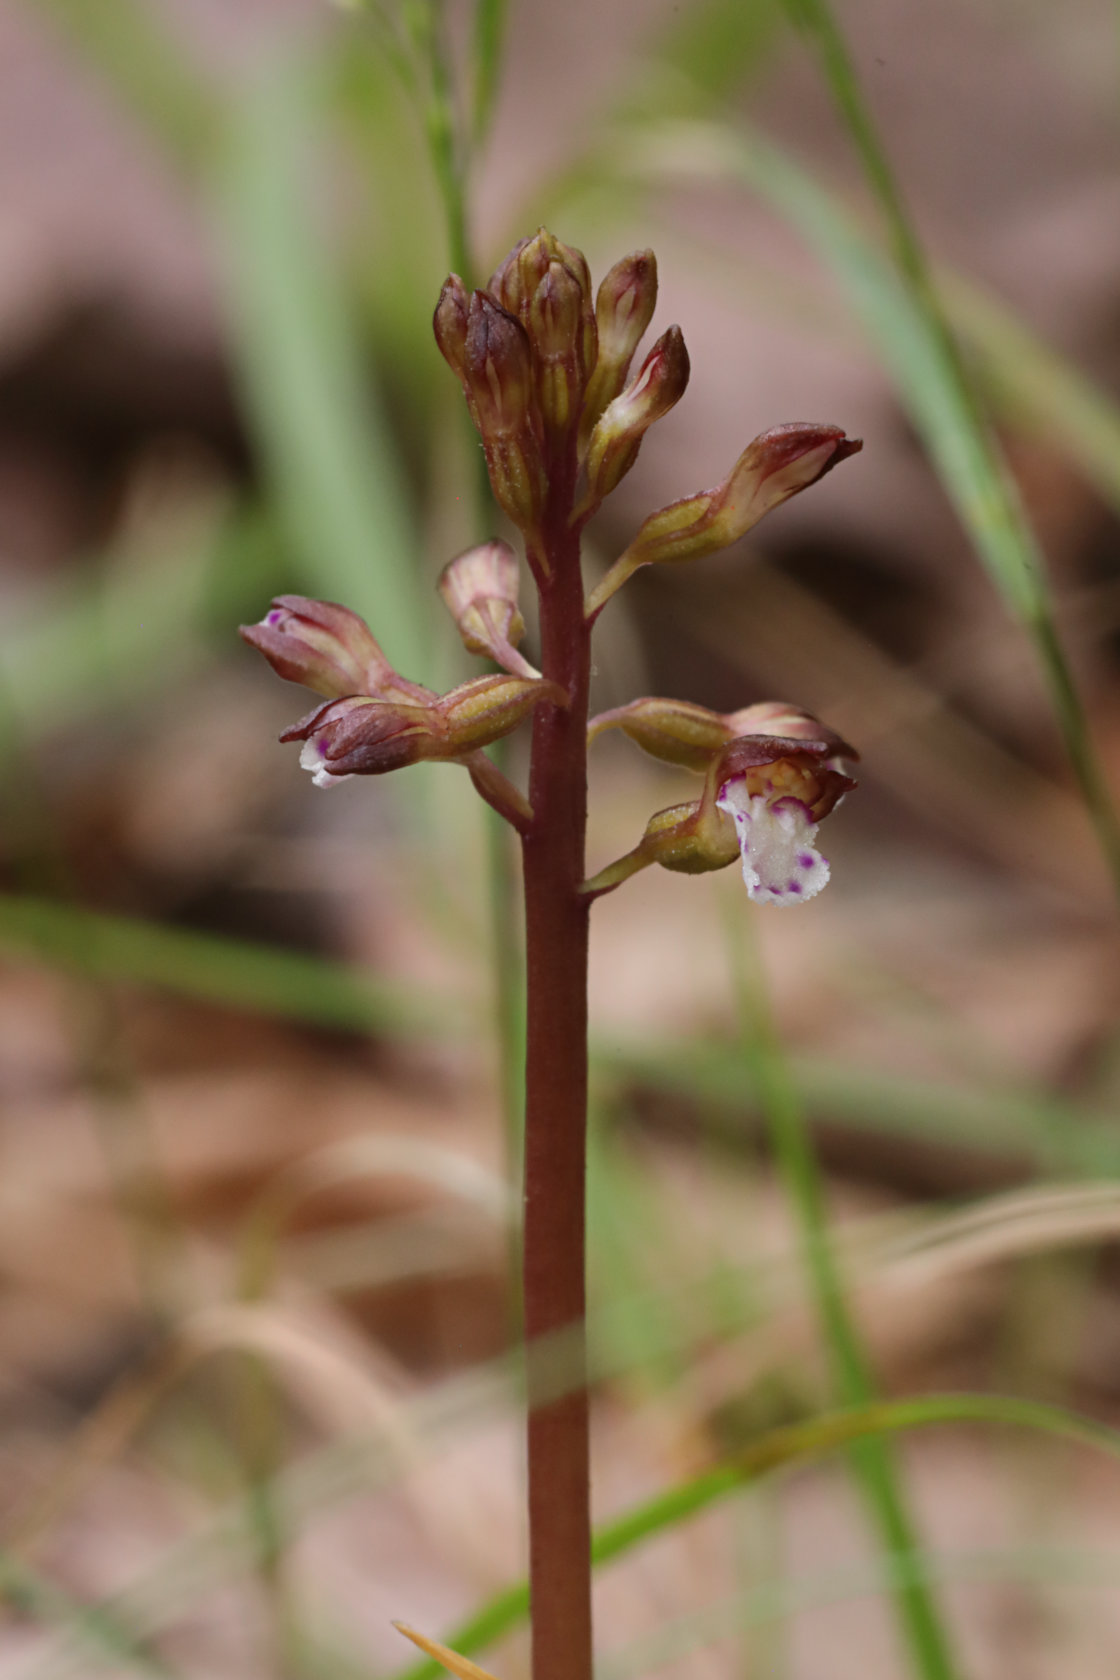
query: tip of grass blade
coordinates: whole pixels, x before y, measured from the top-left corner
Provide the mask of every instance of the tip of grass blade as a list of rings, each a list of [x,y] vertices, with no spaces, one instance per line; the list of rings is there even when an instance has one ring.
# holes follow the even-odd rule
[[[494,1680],[494,1676],[466,1657],[420,1633],[404,1622],[394,1620],[392,1625],[428,1656],[445,1668],[459,1680]]]

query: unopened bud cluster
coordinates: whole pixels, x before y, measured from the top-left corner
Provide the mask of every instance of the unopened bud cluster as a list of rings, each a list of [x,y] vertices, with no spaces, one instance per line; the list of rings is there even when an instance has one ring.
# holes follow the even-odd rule
[[[484,447],[495,499],[526,537],[532,551],[539,550],[540,526],[550,500],[571,499],[580,462],[586,462],[587,489],[581,512],[586,516],[633,466],[644,432],[684,394],[689,363],[679,329],[671,328],[655,346],[629,390],[624,392],[631,361],[653,313],[658,277],[652,251],[627,256],[610,270],[595,295],[584,256],[543,229],[515,246],[491,276],[487,286],[468,295],[457,275],[448,278],[434,315],[435,335],[442,353],[459,378]]]

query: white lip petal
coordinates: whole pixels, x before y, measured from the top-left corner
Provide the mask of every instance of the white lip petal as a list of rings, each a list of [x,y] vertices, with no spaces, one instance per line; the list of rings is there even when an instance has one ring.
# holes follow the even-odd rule
[[[720,789],[717,805],[734,819],[741,853],[744,878],[750,898],[757,903],[783,907],[802,903],[818,894],[829,880],[829,864],[812,845],[818,829],[804,803],[789,796],[773,799],[764,794],[749,795],[744,778],[735,778]]]
[[[331,788],[350,778],[350,773],[339,775],[332,773],[325,765],[321,738],[311,737],[303,745],[300,755],[300,766],[311,773],[314,785],[321,788]]]

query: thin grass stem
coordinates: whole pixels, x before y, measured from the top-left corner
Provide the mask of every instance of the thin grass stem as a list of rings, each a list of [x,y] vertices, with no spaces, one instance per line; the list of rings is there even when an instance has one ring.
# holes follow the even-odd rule
[[[850,53],[827,0],[783,0],[788,14],[815,49],[825,78],[880,207],[899,273],[930,330],[973,432],[972,444],[986,477],[991,504],[987,518],[1030,560],[1016,590],[996,572],[996,581],[1031,635],[1062,739],[1117,892],[1120,898],[1120,818],[1092,740],[1085,708],[1057,630],[1046,575],[1006,465],[999,452],[942,302],[925,252],[866,101]]]
[[[729,938],[744,1058],[757,1091],[783,1185],[796,1221],[804,1266],[825,1342],[836,1392],[844,1406],[872,1405],[878,1398],[871,1364],[851,1308],[831,1241],[822,1179],[797,1093],[778,1040],[765,993],[760,954],[755,946],[747,956],[742,939]],[[851,1451],[853,1468],[893,1569],[921,1555],[921,1545],[892,1452],[884,1440],[875,1438],[858,1443]],[[903,1571],[891,1588],[898,1616],[917,1671],[928,1680],[952,1680],[959,1672],[937,1605],[924,1579]]]

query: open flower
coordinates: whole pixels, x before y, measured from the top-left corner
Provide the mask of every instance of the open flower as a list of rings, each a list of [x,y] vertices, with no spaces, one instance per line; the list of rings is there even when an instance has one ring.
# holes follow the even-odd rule
[[[817,826],[855,784],[842,763],[859,755],[838,736],[810,714],[780,702],[763,702],[729,714],[720,714],[690,703],[647,696],[590,721],[589,738],[618,727],[653,757],[705,775],[703,797],[659,812],[652,818],[639,846],[588,882],[585,890],[597,895],[611,890],[632,874],[654,862],[675,872],[700,873],[723,868],[740,855],[749,896],[760,904],[786,905],[804,902],[820,891],[829,878],[829,865],[815,848]]]
[[[320,788],[330,788],[352,775],[379,775],[423,761],[469,762],[479,750],[514,730],[543,699],[566,705],[566,695],[552,682],[509,675],[493,675],[463,683],[446,694],[417,702],[367,695],[354,695],[326,702],[282,733],[281,742],[303,741],[300,762]]]
[[[843,768],[842,759],[858,757],[846,743],[806,714],[769,706],[731,715],[737,720],[769,710],[772,720],[797,732],[788,734],[755,733],[738,737],[727,746],[714,766],[715,805],[734,822],[748,895],[757,903],[781,906],[802,903],[816,895],[829,881],[829,863],[815,847],[818,824],[856,784]]]

